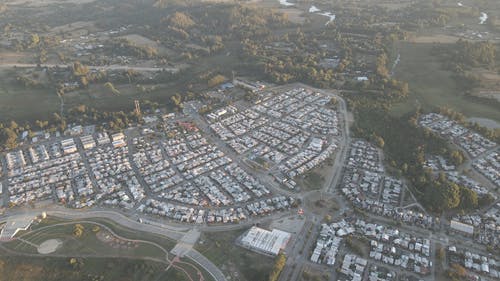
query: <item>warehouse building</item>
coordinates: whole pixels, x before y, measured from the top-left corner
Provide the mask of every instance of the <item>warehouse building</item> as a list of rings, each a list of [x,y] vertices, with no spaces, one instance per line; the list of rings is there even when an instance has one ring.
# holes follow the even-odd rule
[[[290,233],[275,229],[271,231],[260,228],[254,226],[248,230],[245,234],[243,234],[239,241],[242,246],[251,250],[262,253],[275,256],[282,250],[284,250],[289,241],[291,237]]]

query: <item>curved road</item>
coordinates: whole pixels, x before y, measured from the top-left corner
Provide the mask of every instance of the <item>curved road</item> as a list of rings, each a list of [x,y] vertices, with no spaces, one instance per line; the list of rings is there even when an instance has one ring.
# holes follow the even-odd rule
[[[57,210],[49,210],[45,211],[47,215],[58,217],[65,219],[78,220],[82,220],[94,218],[103,218],[108,219],[130,229],[136,229],[148,232],[172,239],[177,241],[181,239],[190,227],[178,227],[166,225],[162,225],[163,227],[155,225],[139,223],[122,214],[111,211],[85,211],[85,212],[68,209],[64,209],[63,211]],[[186,255],[191,259],[202,267],[217,281],[227,281],[220,269],[211,262],[200,253],[193,249]],[[31,210],[25,210],[23,211],[11,212],[7,215],[0,216],[0,223],[23,217],[35,217],[41,214],[41,211]],[[171,263],[167,254],[166,258],[168,263]],[[99,223],[88,221],[90,223],[101,225]],[[152,242],[148,242],[146,243],[155,244]],[[162,247],[156,244],[156,246],[162,248]],[[105,225],[104,227],[109,230]],[[114,235],[119,236],[112,232]],[[75,223],[74,221],[69,223]]]

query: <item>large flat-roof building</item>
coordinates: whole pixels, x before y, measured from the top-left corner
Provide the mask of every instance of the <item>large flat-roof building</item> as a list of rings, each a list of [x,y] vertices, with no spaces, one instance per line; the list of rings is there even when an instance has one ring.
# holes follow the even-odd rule
[[[466,224],[453,220],[450,223],[450,225],[451,229],[464,233],[468,235],[473,235],[474,233],[474,227],[471,225]]]
[[[260,228],[254,226],[247,231],[240,239],[240,243],[242,246],[252,250],[266,254],[273,255],[278,255],[279,252],[285,248],[291,238],[291,234],[287,232],[275,229],[271,231]]]

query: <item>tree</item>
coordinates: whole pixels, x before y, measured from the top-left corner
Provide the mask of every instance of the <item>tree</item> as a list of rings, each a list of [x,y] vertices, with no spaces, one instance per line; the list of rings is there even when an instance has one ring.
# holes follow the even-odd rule
[[[85,66],[79,62],[77,61],[75,62],[74,62],[72,67],[73,75],[77,77],[84,76],[86,76],[89,72],[89,70],[87,66]]]
[[[336,97],[332,97],[328,103],[328,105],[333,107],[337,105],[338,103],[338,101]]]
[[[69,262],[70,264],[73,268],[73,269],[78,270],[82,269],[84,265],[83,260],[79,258],[70,258]]]
[[[445,210],[450,210],[455,208],[459,206],[460,202],[460,188],[457,184],[447,181],[446,182],[443,186],[439,187],[439,195],[441,203],[442,203],[441,206],[443,206]]]
[[[332,219],[332,216],[330,215],[325,215],[324,220],[326,223],[331,223]]]
[[[73,236],[77,238],[83,237],[82,236],[83,234],[85,229],[83,225],[79,224],[75,224],[73,231]]]
[[[387,55],[384,53],[377,57],[376,64],[376,72],[379,76],[383,78],[388,76],[389,74],[389,72],[387,68]]]
[[[195,23],[191,18],[190,16],[184,13],[180,12],[175,12],[168,20],[170,25],[171,25],[177,28],[183,29],[187,29],[195,25]]]
[[[9,126],[12,130],[16,130],[20,127],[19,126],[15,121],[11,121],[9,125]]]
[[[479,207],[483,207],[487,206],[491,204],[495,201],[495,198],[489,193],[482,196],[478,199],[478,205]]]
[[[46,121],[36,120],[35,123],[37,127],[41,130],[42,130],[48,126],[48,121]]]
[[[30,34],[30,36],[28,44],[28,48],[33,48],[37,46],[40,42],[40,37],[36,34]]]
[[[466,187],[461,187],[460,191],[461,195],[461,207],[464,209],[473,209],[478,207],[478,196],[476,192]]]
[[[17,139],[18,137],[14,130],[10,128],[4,128],[0,129],[0,147],[3,149],[8,150],[17,147]]]
[[[209,79],[208,83],[208,87],[210,87],[211,88],[223,83],[223,82],[227,80],[228,79],[224,76],[219,74],[215,76],[210,79]]]
[[[106,82],[104,85],[104,87],[106,87],[111,93],[115,95],[119,95],[120,93],[120,91],[116,89],[114,85],[110,82]]]
[[[442,247],[440,247],[436,252],[436,256],[439,261],[444,261],[446,256],[446,252],[444,248]]]
[[[85,88],[87,87],[89,83],[87,77],[85,76],[81,76],[80,78],[80,82],[79,80],[81,87]]]
[[[269,281],[277,281],[286,263],[287,257],[286,259],[286,255],[282,252],[280,252],[276,258],[275,261],[275,263],[271,272],[269,276]]]
[[[171,96],[171,99],[173,103],[176,107],[180,107],[182,102],[182,96],[180,94],[176,93],[175,95]]]
[[[384,148],[385,142],[383,138],[375,134],[373,136],[373,140],[378,147],[380,148]]]
[[[442,211],[454,209],[460,206],[461,200],[461,188],[456,184],[447,180],[446,176],[443,172],[439,174],[438,178],[434,178],[430,171],[424,171],[424,175],[421,175],[422,180],[415,184],[419,186],[423,186],[427,187],[423,190],[425,203],[432,209],[436,211]]]
[[[463,278],[467,277],[468,273],[466,269],[462,266],[458,264],[454,263],[453,263],[448,271],[448,276],[452,278],[452,280],[459,280]]]
[[[463,164],[464,160],[464,156],[462,152],[458,150],[452,150],[450,154],[450,158],[453,164],[457,166]]]

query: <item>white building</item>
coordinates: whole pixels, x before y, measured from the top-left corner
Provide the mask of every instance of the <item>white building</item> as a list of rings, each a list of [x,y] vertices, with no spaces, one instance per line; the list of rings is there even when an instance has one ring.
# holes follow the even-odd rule
[[[262,252],[266,254],[274,255],[278,255],[279,252],[285,248],[291,237],[290,233],[275,229],[270,231],[260,228],[254,226],[247,232],[243,235],[240,241],[241,245],[255,251]]]
[[[453,220],[450,223],[450,225],[451,229],[462,232],[469,235],[473,235],[474,231],[474,227],[470,225],[466,224]]]

